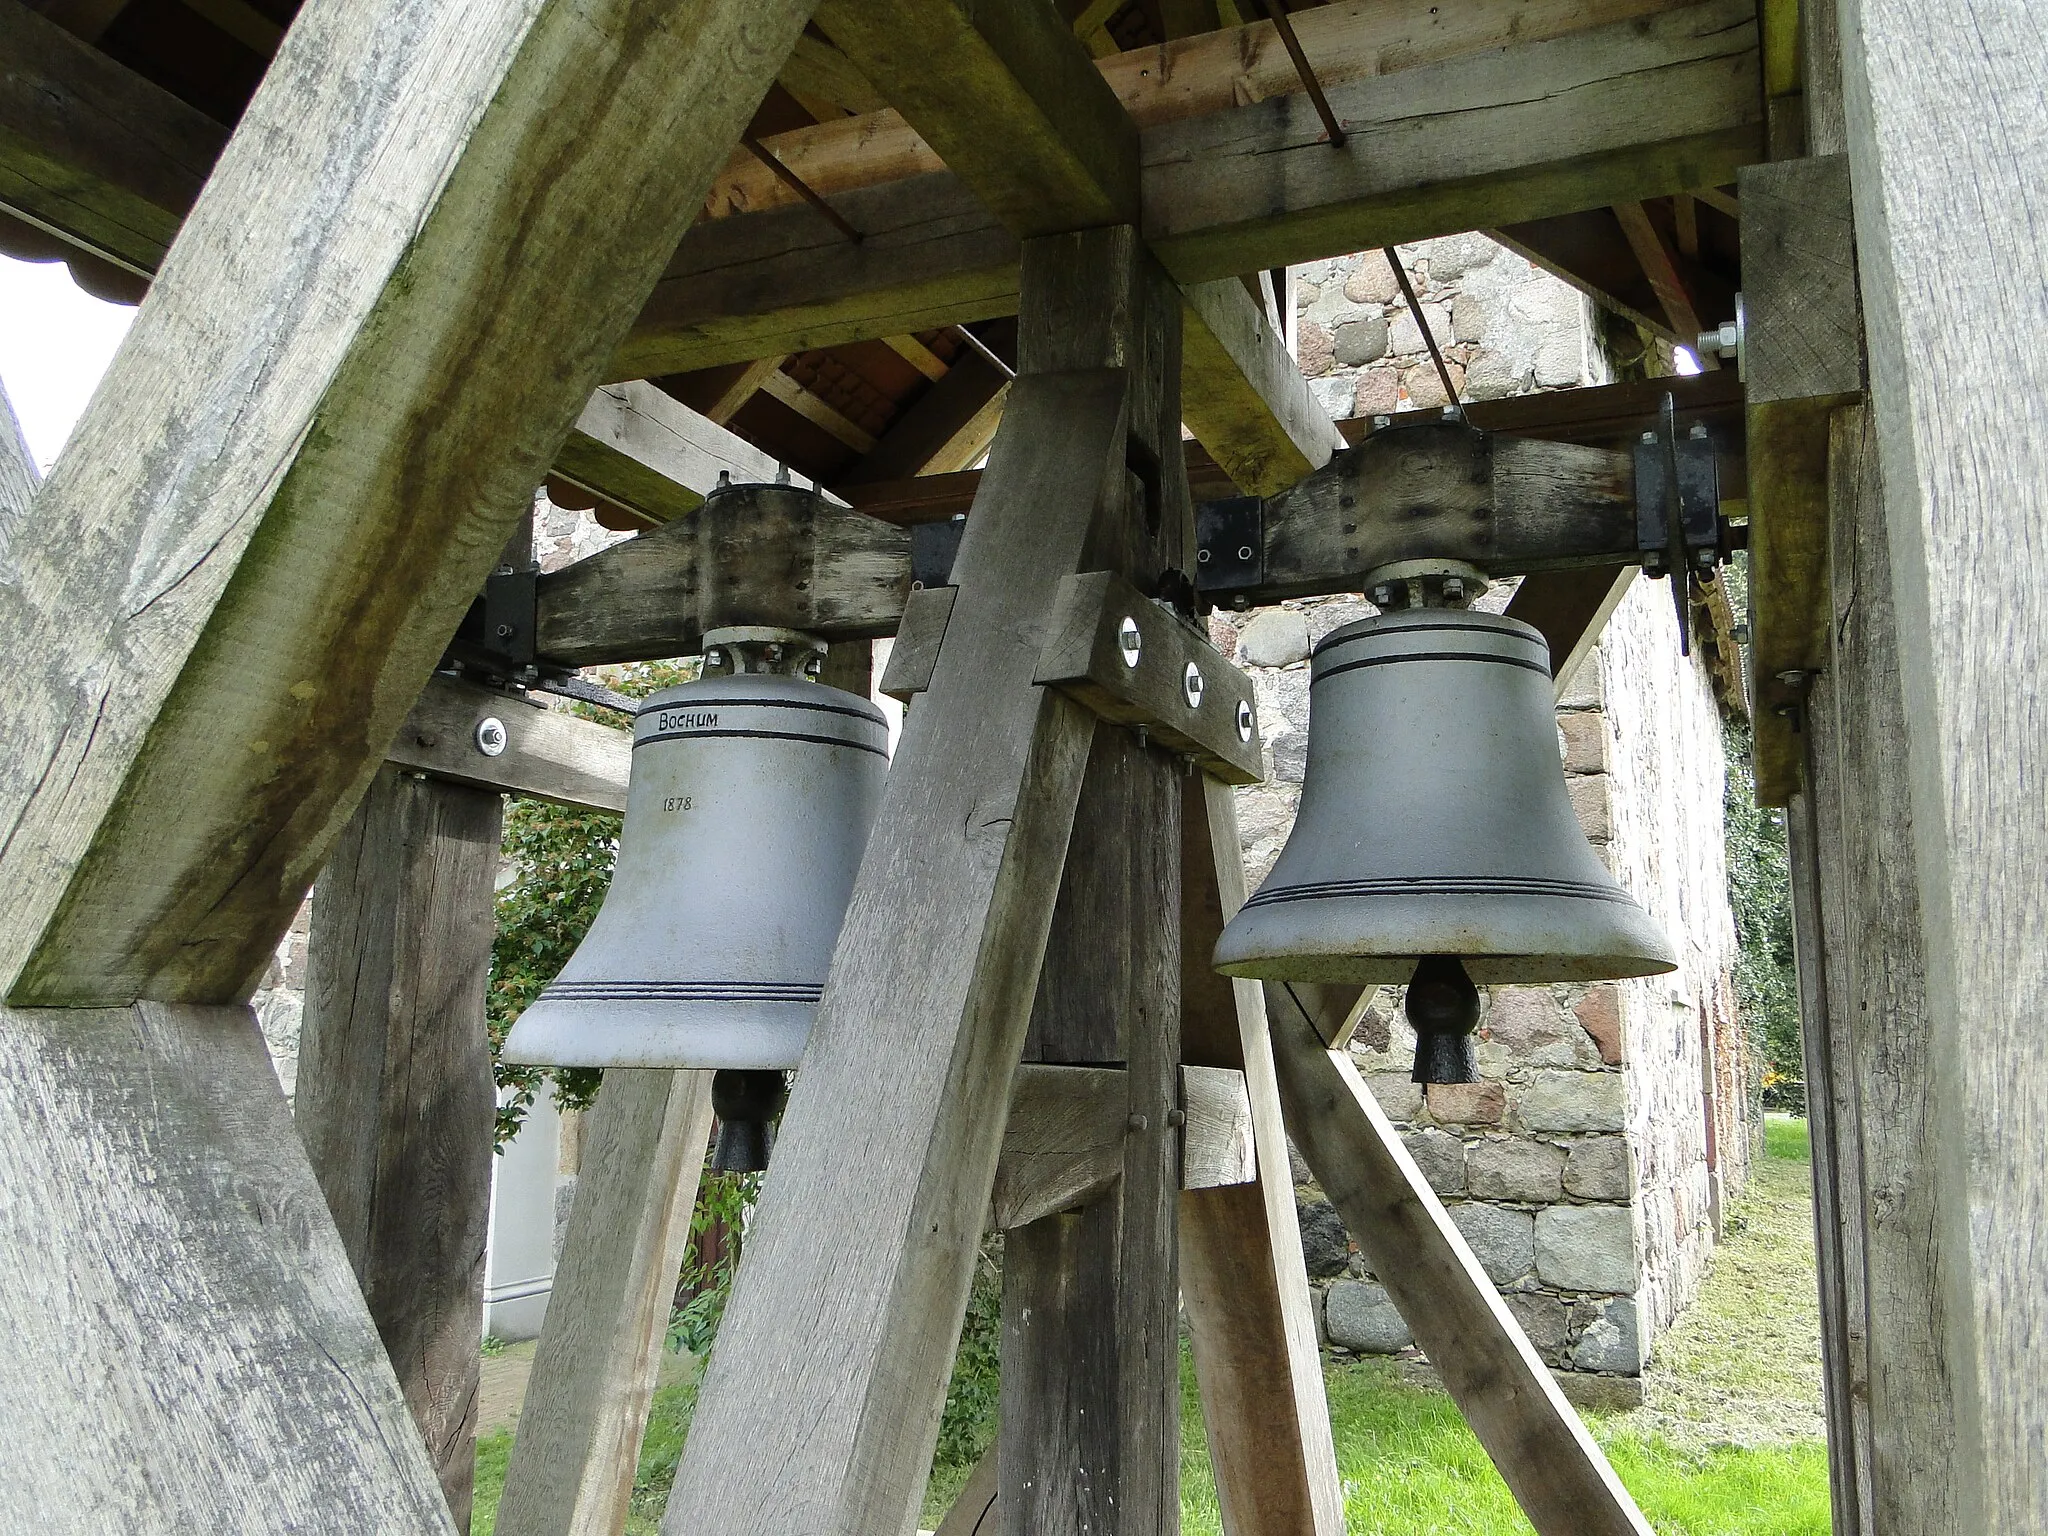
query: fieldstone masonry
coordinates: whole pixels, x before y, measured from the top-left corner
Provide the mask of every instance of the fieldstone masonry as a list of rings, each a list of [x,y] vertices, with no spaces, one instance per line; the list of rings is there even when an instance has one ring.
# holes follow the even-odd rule
[[[1723,865],[1721,715],[1706,673],[1680,655],[1667,587],[1639,580],[1558,708],[1558,750],[1579,824],[1616,875],[1661,921],[1682,955],[1678,973],[1642,981],[1491,989],[1480,1028],[1478,1084],[1419,1087],[1409,1081],[1415,1041],[1389,988],[1367,1010],[1350,1049],[1361,1072],[1540,1355],[1561,1373],[1613,1377],[1604,1396],[1628,1401],[1654,1338],[1696,1292],[1713,1241],[1722,1191],[1740,1187],[1752,1136],[1731,977],[1735,943]],[[1472,399],[1609,381],[1590,312],[1580,295],[1505,249],[1473,234],[1400,249],[1460,391]],[[1338,417],[1443,405],[1441,386],[1380,252],[1297,269],[1300,362],[1318,398]],[[1360,598],[1340,596],[1212,617],[1212,635],[1253,676],[1269,758],[1268,783],[1238,792],[1243,850],[1254,885],[1268,873],[1291,829],[1306,760],[1310,650],[1328,632],[1376,610]],[[1325,1338],[1336,1348],[1373,1353],[1413,1352],[1406,1325],[1354,1250],[1339,1270],[1333,1208],[1296,1168]],[[1503,586],[1480,603],[1498,612],[1511,593]]]

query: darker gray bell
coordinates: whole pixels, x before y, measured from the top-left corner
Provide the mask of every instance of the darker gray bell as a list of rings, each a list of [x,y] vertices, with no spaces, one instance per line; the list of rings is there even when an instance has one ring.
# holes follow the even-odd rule
[[[1311,719],[1303,790],[1294,831],[1269,877],[1227,926],[1215,949],[1214,964],[1226,974],[1267,979],[1375,984],[1408,982],[1426,957],[1448,957],[1479,984],[1566,981],[1639,976],[1674,970],[1677,958],[1657,924],[1611,876],[1586,840],[1570,805],[1559,759],[1548,648],[1535,628],[1504,616],[1442,608],[1419,608],[1371,617],[1336,630],[1317,647],[1312,663]]]
[[[647,698],[636,716],[631,776],[614,877],[603,906],[574,956],[513,1025],[502,1054],[509,1061],[556,1066],[738,1069],[774,1077],[799,1064],[881,795],[887,764],[887,724],[868,701],[799,676],[750,672],[689,683]],[[782,664],[783,641],[758,641]]]

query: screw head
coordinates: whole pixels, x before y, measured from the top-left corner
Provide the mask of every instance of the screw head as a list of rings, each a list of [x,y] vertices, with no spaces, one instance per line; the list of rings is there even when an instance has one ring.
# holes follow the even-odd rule
[[[1203,564],[1209,563],[1212,559],[1212,551],[1206,548],[1198,549],[1197,556],[1197,564]]]
[[[488,716],[479,721],[475,729],[474,739],[477,750],[487,757],[497,757],[505,751],[508,743],[508,733],[502,721],[495,716]]]
[[[1127,668],[1135,668],[1138,664],[1142,649],[1142,639],[1140,630],[1135,618],[1127,615],[1121,619],[1118,631],[1118,641],[1120,653]]]
[[[703,670],[707,671],[721,667],[725,664],[725,654],[721,648],[713,648],[706,651],[703,658]]]
[[[1205,682],[1197,665],[1190,661],[1186,666],[1183,679],[1183,690],[1188,707],[1192,709],[1200,707],[1205,689]]]
[[[1236,712],[1236,730],[1241,742],[1248,744],[1252,738],[1255,725],[1254,713],[1248,701],[1240,700]]]

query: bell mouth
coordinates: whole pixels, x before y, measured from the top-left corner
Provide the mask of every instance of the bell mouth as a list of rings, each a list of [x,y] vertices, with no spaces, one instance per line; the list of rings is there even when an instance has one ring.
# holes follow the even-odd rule
[[[500,1053],[507,1062],[562,1067],[778,1070],[794,1068],[799,1062],[816,1012],[815,985],[800,999],[757,998],[731,1001],[677,1001],[568,996],[550,987],[516,1019]]]

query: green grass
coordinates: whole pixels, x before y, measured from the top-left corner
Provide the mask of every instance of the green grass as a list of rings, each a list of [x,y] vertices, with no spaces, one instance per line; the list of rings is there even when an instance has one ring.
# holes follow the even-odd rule
[[[1828,1536],[1830,1519],[1825,1448],[1819,1441],[1818,1368],[1806,1123],[1774,1114],[1766,1123],[1766,1151],[1736,1207],[1700,1298],[1659,1344],[1647,1408],[1623,1416],[1588,1415],[1589,1427],[1659,1536]],[[1404,1382],[1387,1360],[1329,1362],[1325,1374],[1350,1536],[1532,1536],[1532,1529],[1448,1396]],[[696,1398],[696,1372],[690,1371],[657,1392],[626,1530],[629,1536],[655,1536]],[[1183,1354],[1182,1530],[1188,1536],[1220,1536],[1221,1526],[1192,1369]],[[511,1440],[509,1430],[479,1441],[473,1532],[491,1536]],[[926,1499],[924,1525],[934,1527],[971,1468],[935,1466]]]

